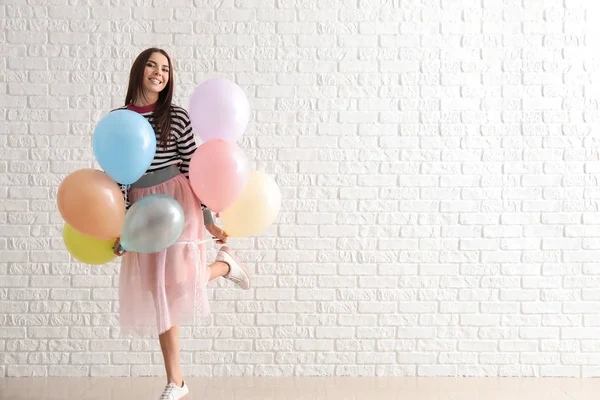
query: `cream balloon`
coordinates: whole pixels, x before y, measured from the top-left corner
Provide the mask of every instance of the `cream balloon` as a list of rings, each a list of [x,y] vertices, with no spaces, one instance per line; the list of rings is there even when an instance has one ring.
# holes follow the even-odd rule
[[[260,234],[265,230],[273,223],[279,212],[282,201],[282,195],[280,189],[274,179],[269,176],[258,171],[251,171],[249,175],[248,181],[242,194],[236,199],[232,205],[220,214],[223,230],[231,237],[248,237]]]

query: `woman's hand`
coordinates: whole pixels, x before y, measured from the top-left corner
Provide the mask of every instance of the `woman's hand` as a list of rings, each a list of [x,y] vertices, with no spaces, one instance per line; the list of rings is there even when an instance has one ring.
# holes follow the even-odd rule
[[[212,225],[207,225],[206,228],[208,231],[213,237],[213,239],[217,239],[217,243],[220,244],[224,244],[228,241],[228,236],[219,226],[215,224],[210,224]]]
[[[123,249],[121,249],[120,242],[120,238],[117,238],[117,239],[113,246],[113,250],[114,254],[118,256],[122,256],[126,251]]]

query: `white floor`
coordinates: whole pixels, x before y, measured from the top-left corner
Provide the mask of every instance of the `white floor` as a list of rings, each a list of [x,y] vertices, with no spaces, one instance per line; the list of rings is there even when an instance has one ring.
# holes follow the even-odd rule
[[[600,379],[544,378],[405,378],[401,377],[375,378],[342,377],[334,378],[310,378],[292,377],[286,378],[220,377],[216,378],[191,378],[187,381],[191,391],[188,400],[262,400],[270,399],[285,400],[310,400],[314,399],[343,400],[371,399],[380,400],[500,400],[600,400]],[[96,399],[101,400],[141,399],[158,400],[164,385],[163,378],[0,378],[0,400],[22,400],[26,399],[45,400],[67,400],[71,399],[88,400]]]

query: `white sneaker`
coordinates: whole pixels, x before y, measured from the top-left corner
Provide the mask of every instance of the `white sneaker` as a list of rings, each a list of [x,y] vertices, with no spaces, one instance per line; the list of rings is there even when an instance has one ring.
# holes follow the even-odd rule
[[[173,383],[169,383],[165,388],[159,400],[178,400],[184,398],[189,392],[187,385],[183,381],[183,386],[179,387]]]
[[[229,272],[223,277],[235,283],[236,285],[245,290],[249,289],[251,286],[251,282],[250,275],[245,267],[235,256],[234,252],[227,246],[223,246],[219,251],[216,257],[216,261],[226,262],[230,267]]]

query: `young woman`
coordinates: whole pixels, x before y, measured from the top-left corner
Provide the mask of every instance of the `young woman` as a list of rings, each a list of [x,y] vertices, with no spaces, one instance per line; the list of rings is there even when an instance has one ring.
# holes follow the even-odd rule
[[[220,245],[227,241],[227,235],[212,220],[212,214],[196,197],[189,183],[188,177],[190,160],[197,146],[187,112],[182,108],[171,103],[174,89],[173,66],[170,57],[163,49],[149,48],[138,55],[131,68],[128,88],[123,109],[135,111],[146,117],[155,130],[157,141],[156,155],[146,174],[130,186],[121,185],[127,206],[150,194],[166,194],[177,200],[184,210],[185,226],[182,234],[176,243],[167,249],[158,253],[144,254],[121,251],[119,241],[115,245],[115,253],[123,256],[120,273],[119,292],[120,323],[122,332],[144,332],[151,329],[158,334],[168,381],[160,400],[177,400],[182,398],[190,391],[182,378],[179,355],[179,324],[186,322],[194,322],[197,314],[207,315],[209,311],[206,289],[207,282],[218,277],[229,279],[242,289],[249,289],[251,285],[249,273],[228,247],[224,246],[219,250],[215,262],[207,266],[205,261],[204,232],[205,228]]]

